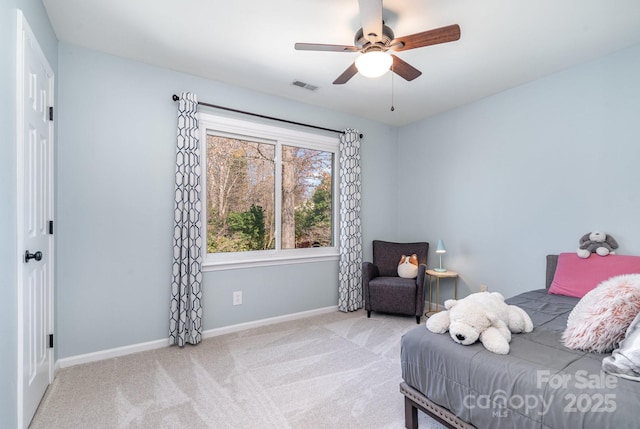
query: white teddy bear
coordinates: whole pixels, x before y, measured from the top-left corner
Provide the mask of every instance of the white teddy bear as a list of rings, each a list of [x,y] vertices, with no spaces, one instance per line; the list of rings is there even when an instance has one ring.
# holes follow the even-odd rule
[[[508,354],[511,337],[511,333],[532,332],[533,324],[528,314],[522,309],[516,306],[506,304],[502,295],[496,292],[478,292],[470,295],[460,300],[448,300],[443,304],[447,310],[439,312],[427,319],[426,326],[431,332],[442,334],[449,331],[451,338],[456,342],[463,345],[471,345],[479,339],[486,349],[497,354]]]

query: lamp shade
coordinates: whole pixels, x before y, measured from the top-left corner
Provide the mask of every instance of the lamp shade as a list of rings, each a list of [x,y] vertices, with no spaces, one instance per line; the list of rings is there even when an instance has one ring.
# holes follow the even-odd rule
[[[356,67],[361,74],[366,77],[373,78],[380,77],[390,70],[393,60],[390,54],[386,52],[376,51],[366,52],[358,57],[355,62]]]
[[[446,253],[446,249],[442,240],[438,240],[437,244],[436,253]]]

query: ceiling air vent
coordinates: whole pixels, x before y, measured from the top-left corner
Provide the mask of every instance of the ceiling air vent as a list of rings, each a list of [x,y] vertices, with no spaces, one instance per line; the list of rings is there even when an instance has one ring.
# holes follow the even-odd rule
[[[297,86],[311,91],[315,91],[319,88],[318,87],[298,80],[296,80],[292,82],[292,85]]]

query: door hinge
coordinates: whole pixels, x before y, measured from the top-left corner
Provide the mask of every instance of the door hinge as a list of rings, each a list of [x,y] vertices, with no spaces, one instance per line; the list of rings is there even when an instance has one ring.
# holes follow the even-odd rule
[[[54,336],[53,334],[49,334],[49,348],[53,348],[54,346]]]
[[[51,235],[53,235],[54,231],[53,226],[53,222],[51,219],[49,222],[48,233]]]
[[[54,110],[53,106],[50,106],[49,109],[49,120],[52,121],[54,120]]]

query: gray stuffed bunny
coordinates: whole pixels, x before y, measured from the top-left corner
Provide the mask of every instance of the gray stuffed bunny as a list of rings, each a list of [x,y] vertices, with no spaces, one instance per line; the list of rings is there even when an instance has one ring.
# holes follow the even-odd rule
[[[592,253],[596,253],[601,256],[606,256],[610,254],[615,254],[614,249],[618,249],[618,244],[614,238],[602,232],[596,231],[585,234],[580,240],[580,245],[577,251],[577,255],[582,258],[588,258]]]

